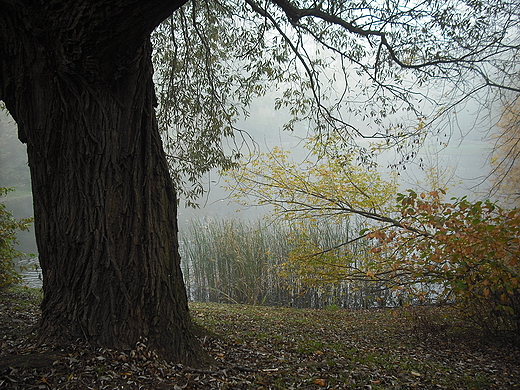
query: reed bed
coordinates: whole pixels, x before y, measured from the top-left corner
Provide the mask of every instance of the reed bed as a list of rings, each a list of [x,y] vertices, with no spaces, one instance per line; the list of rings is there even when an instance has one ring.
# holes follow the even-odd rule
[[[267,220],[217,219],[192,219],[180,233],[180,248],[182,259],[182,265],[188,296],[191,301],[208,302],[223,302],[259,305],[321,308],[325,307],[352,308],[363,308],[388,305],[388,292],[373,283],[337,281],[328,283],[310,284],[300,275],[280,272],[288,261],[290,252],[294,249],[295,234],[303,234],[301,224],[297,229],[285,223],[275,223]],[[352,235],[350,224],[313,224],[303,228],[306,235],[322,245],[333,247]]]

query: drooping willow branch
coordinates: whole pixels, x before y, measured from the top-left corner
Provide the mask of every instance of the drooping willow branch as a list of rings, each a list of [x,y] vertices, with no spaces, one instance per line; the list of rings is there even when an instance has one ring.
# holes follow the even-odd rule
[[[335,15],[328,13],[317,7],[302,9],[296,7],[287,0],[270,0],[275,4],[283,11],[292,25],[296,27],[301,27],[299,21],[306,17],[312,17],[320,19],[330,24],[336,25],[341,27],[349,32],[365,38],[376,37],[380,38],[380,44],[379,53],[381,47],[385,47],[391,59],[399,66],[404,69],[421,69],[423,68],[462,63],[472,64],[474,65],[482,62],[484,58],[473,60],[471,58],[479,54],[485,53],[489,49],[500,43],[506,34],[506,30],[501,35],[482,47],[464,54],[459,57],[443,58],[431,60],[420,63],[408,63],[400,59],[393,47],[389,42],[387,36],[389,35],[383,31],[360,28],[349,22]],[[520,92],[520,88],[513,86],[500,84],[489,79],[479,67],[474,67],[474,71],[482,76],[486,85],[514,92]],[[520,50],[519,46],[506,46],[506,50]],[[247,0],[248,4],[252,4],[253,0]],[[500,54],[496,52],[492,55]]]

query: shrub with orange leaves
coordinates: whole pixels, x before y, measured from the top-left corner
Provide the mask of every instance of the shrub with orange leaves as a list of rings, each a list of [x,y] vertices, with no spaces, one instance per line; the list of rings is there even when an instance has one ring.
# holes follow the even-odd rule
[[[483,326],[494,331],[505,330],[520,333],[520,209],[505,210],[489,200],[475,202],[471,202],[466,198],[452,198],[450,202],[442,202],[442,192],[433,191],[426,194],[418,194],[409,190],[407,194],[399,194],[400,218],[398,226],[379,230],[371,236],[377,240],[379,247],[392,252],[392,268],[395,277],[408,278],[409,282],[406,286],[417,288],[417,283],[425,283],[430,286],[435,285],[438,296],[460,302],[468,313]],[[398,288],[404,290],[406,284],[401,283]]]

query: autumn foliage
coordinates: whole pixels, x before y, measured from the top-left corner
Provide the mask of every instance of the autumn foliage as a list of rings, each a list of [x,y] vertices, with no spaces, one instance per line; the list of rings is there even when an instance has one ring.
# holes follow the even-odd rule
[[[520,334],[520,208],[507,209],[488,200],[471,202],[467,197],[445,200],[446,193],[443,189],[420,193],[410,190],[396,197],[397,187],[395,177],[382,175],[375,169],[369,169],[355,162],[352,155],[339,153],[339,149],[330,144],[322,144],[326,153],[313,162],[295,163],[290,160],[288,152],[277,149],[242,167],[233,173],[235,195],[246,205],[252,196],[259,204],[271,204],[274,219],[290,225],[292,250],[286,262],[279,268],[281,273],[288,277],[295,275],[307,285],[320,286],[347,283],[350,291],[368,287],[381,305],[429,303],[447,303],[459,305],[468,317],[491,331],[512,331]]]
[[[506,210],[489,201],[470,202],[467,198],[452,198],[450,202],[442,202],[442,193],[437,191],[419,195],[410,189],[407,194],[398,195],[400,220],[399,225],[378,229],[369,234],[377,244],[372,251],[390,253],[389,262],[380,265],[380,270],[390,267],[395,290],[402,292],[412,292],[425,300],[435,294],[437,299],[457,302],[463,306],[467,314],[490,330],[512,330],[520,333],[520,209]]]
[[[491,140],[493,141],[493,155],[491,159],[491,167],[492,165],[491,178],[493,188],[506,204],[518,207],[520,204],[520,195],[518,187],[518,182],[520,178],[520,101],[518,95],[514,101],[504,105],[501,119],[498,125],[498,130]]]

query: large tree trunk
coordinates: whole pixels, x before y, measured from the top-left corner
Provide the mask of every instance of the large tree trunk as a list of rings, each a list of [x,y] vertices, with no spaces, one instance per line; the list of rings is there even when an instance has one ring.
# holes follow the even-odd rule
[[[192,333],[178,250],[176,212],[176,194],[170,179],[154,112],[155,103],[149,37],[152,28],[181,3],[173,1],[102,0],[96,1],[47,1],[41,6],[25,6],[13,1],[7,6],[0,1],[0,72],[0,96],[19,125],[19,138],[27,144],[34,200],[35,229],[43,278],[44,293],[40,338],[47,343],[62,343],[85,338],[91,345],[127,349],[143,338],[163,356],[175,361],[193,364],[201,363],[204,355]]]

